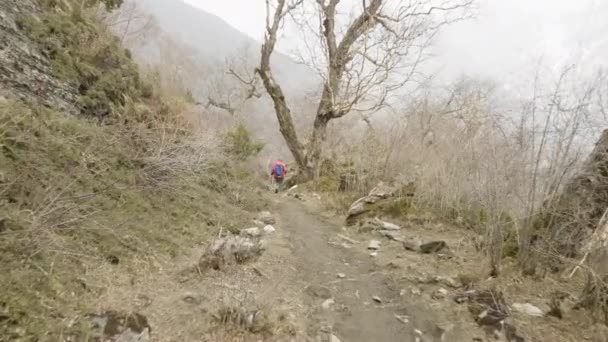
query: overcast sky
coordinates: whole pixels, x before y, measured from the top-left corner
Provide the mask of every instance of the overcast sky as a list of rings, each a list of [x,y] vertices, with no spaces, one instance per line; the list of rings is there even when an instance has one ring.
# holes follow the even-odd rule
[[[436,64],[442,66],[443,74],[451,76],[463,74],[471,74],[482,77],[497,78],[521,70],[524,66],[532,64],[541,57],[546,64],[580,63],[594,66],[608,63],[608,1],[602,0],[478,0],[479,13],[476,19],[449,27],[440,38],[436,45],[437,57]],[[185,0],[190,3],[222,18],[234,27],[258,40],[262,39],[265,16],[264,0]]]

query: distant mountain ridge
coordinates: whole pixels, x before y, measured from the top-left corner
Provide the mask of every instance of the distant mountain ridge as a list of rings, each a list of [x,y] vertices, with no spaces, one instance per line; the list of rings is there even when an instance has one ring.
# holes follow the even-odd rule
[[[189,4],[181,0],[136,0],[142,7],[156,18],[161,29],[174,39],[196,50],[201,61],[206,64],[221,63],[227,58],[233,56],[246,48],[248,56],[253,62],[258,60],[261,43],[235,28],[219,17]],[[309,67],[297,63],[287,56],[276,51],[272,61],[277,78],[287,90],[306,90],[318,83],[318,79]]]

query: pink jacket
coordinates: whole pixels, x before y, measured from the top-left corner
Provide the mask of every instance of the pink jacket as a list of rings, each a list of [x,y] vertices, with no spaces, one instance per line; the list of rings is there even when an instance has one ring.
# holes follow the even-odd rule
[[[283,168],[283,174],[276,178],[281,178],[285,177],[287,173],[287,169],[286,164],[280,161],[276,161],[273,165],[271,171],[271,175],[274,176],[275,176],[275,171],[277,167],[277,166],[281,165]]]

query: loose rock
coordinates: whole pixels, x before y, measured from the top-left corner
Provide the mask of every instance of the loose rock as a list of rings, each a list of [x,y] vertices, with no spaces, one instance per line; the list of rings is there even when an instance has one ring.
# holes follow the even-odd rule
[[[151,328],[146,317],[138,313],[129,313],[113,311],[107,311],[100,314],[95,314],[89,315],[93,328],[93,332],[92,336],[93,340],[108,341],[133,342],[146,342],[150,341]]]
[[[401,235],[394,231],[386,230],[382,230],[378,232],[380,233],[380,234],[386,237],[390,240],[401,242],[405,242],[405,238]]]
[[[324,301],[321,306],[322,306],[322,308],[326,310],[330,308],[334,303],[335,305],[335,300],[333,298],[329,298]]]
[[[341,342],[341,340],[336,336],[332,334],[330,334],[329,342]]]
[[[253,228],[247,228],[240,231],[240,234],[243,235],[251,237],[258,237],[262,234],[261,233],[260,229],[256,227],[251,227]]]
[[[405,315],[399,315],[395,314],[395,318],[399,321],[405,324],[408,324],[409,322],[409,317]]]
[[[258,240],[254,240],[246,237],[234,236],[216,240],[211,243],[199,261],[198,270],[203,271],[210,269],[221,270],[226,264],[239,263],[243,263],[259,256],[264,251],[264,246],[262,242]]]
[[[268,211],[264,211],[259,213],[256,219],[268,225],[275,224],[276,222],[274,218],[270,212]]]
[[[351,205],[348,211],[347,218],[346,220],[349,225],[353,224],[359,216],[370,211],[371,210],[369,204],[373,204],[381,200],[389,198],[393,193],[392,189],[388,186],[380,182],[367,196],[360,198]]]
[[[381,221],[382,223],[382,229],[387,230],[393,231],[396,230],[401,230],[401,227],[395,224],[389,222]]]
[[[441,288],[434,292],[433,293],[431,297],[438,300],[440,299],[444,299],[448,294],[448,292],[446,289],[442,288]]]
[[[382,303],[383,302],[381,298],[377,296],[373,296],[372,298],[375,302],[380,303]]]
[[[405,249],[411,251],[416,252],[420,252],[420,247],[421,243],[419,240],[412,238],[411,238],[404,241],[403,240],[403,245]]]
[[[187,303],[190,304],[200,304],[201,302],[201,297],[193,293],[186,293],[182,296],[182,300]]]
[[[370,240],[370,241],[367,248],[369,250],[378,250],[380,247],[380,241],[376,240]]]
[[[410,291],[413,295],[417,295],[418,296],[422,294],[422,290],[418,287],[412,287],[410,290]]]
[[[426,254],[437,253],[442,251],[447,248],[447,243],[444,241],[432,241],[420,245],[419,248],[420,253]]]
[[[343,273],[338,273],[337,276],[338,278],[343,279],[347,276]]]
[[[270,234],[275,232],[276,231],[275,227],[274,227],[271,225],[266,225],[263,229],[263,230],[265,234]]]
[[[542,317],[545,315],[543,311],[539,308],[529,303],[515,303],[511,305],[514,310],[527,315],[535,317]]]

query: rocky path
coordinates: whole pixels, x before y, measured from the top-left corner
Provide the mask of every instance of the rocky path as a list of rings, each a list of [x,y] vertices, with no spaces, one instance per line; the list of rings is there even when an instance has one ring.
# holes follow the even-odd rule
[[[341,220],[323,217],[316,201],[302,201],[277,194],[270,208],[276,221],[276,231],[264,237],[266,248],[262,255],[253,261],[238,265],[230,265],[218,270],[199,270],[196,265],[208,246],[204,244],[177,258],[161,261],[157,270],[138,277],[122,278],[108,275],[107,293],[99,299],[100,311],[115,310],[138,313],[146,317],[152,332],[150,340],[163,342],[176,341],[341,341],[345,342],[370,341],[437,342],[458,340],[451,337],[446,340],[443,330],[438,327],[434,309],[411,293],[402,280],[405,269],[385,260],[391,243],[383,239],[380,254],[375,258],[368,249],[369,236],[357,234],[342,228]],[[227,309],[232,312],[226,316]]]
[[[356,236],[351,237],[335,222],[322,218],[314,206],[307,206],[296,200],[288,200],[277,203],[276,210],[290,246],[297,269],[297,281],[303,286],[304,302],[312,309],[312,313],[308,319],[307,330],[308,335],[327,333],[332,334],[343,341],[441,341],[441,332],[436,329],[429,314],[422,309],[408,303],[408,299],[388,273],[383,272],[367,249],[367,241],[358,241]]]

